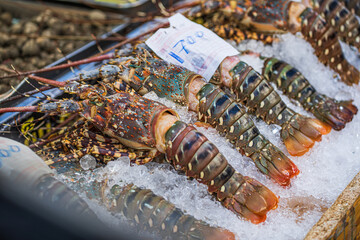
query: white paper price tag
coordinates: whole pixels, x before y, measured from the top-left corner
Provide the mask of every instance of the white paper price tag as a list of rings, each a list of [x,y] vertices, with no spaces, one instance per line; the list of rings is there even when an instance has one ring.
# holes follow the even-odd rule
[[[169,18],[170,27],[165,29],[160,29],[147,40],[146,43],[156,54],[164,60],[174,64],[183,66],[190,70],[199,74],[209,81],[210,79],[224,58],[238,54],[238,51],[210,30],[189,20],[180,14],[177,14]]]

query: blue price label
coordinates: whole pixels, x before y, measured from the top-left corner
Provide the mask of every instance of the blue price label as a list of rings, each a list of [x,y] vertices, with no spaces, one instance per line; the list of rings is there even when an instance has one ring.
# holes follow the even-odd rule
[[[186,55],[190,53],[189,49],[186,46],[193,45],[200,42],[199,40],[203,39],[204,35],[204,32],[202,31],[197,31],[191,35],[189,35],[175,43],[173,47],[172,46],[173,51],[170,51],[169,54],[172,57],[181,64],[184,63],[184,59],[178,55],[184,52]]]
[[[20,147],[16,145],[8,145],[8,149],[0,148],[0,169],[2,166],[2,160],[5,158],[11,157],[13,153],[16,153],[21,151]]]

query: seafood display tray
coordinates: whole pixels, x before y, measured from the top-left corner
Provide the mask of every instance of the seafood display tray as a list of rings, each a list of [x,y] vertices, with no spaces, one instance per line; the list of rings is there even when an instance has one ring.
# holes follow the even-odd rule
[[[356,176],[335,202],[332,207],[326,211],[318,223],[308,232],[306,239],[356,239],[360,233],[360,172]],[[5,133],[1,135],[19,141],[24,141],[17,131],[17,127],[10,129],[3,124],[16,125],[32,116],[39,117],[39,114],[34,114],[24,113],[20,114],[16,113],[9,113],[0,115],[0,122]],[[73,77],[80,72],[87,71],[100,65],[102,63],[88,63],[73,69],[65,69],[54,71],[47,73],[37,74],[40,76],[60,81],[64,81]],[[53,66],[71,61],[75,61],[92,56],[98,53],[98,47],[95,42],[91,42],[83,47],[50,65]],[[126,35],[131,38],[149,29],[152,25],[150,22],[139,27],[135,26],[121,25],[115,28],[113,31],[121,34],[125,34],[127,29],[135,29]],[[25,106],[37,104],[40,100],[33,98],[23,98],[10,102],[2,103],[3,99],[0,100],[0,107],[21,106]],[[23,92],[34,90],[33,85],[37,87],[42,86],[30,80],[31,84],[26,81],[22,81],[22,83],[16,87],[17,91],[13,91],[7,94],[5,98],[16,96],[18,91]],[[53,98],[61,97],[61,91],[54,89],[43,92]],[[100,47],[103,49],[113,46],[116,42],[103,42]],[[34,96],[40,97],[44,97],[40,92]]]

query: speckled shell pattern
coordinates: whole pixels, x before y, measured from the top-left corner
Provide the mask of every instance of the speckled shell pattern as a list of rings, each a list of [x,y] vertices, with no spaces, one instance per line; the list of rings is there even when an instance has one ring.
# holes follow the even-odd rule
[[[123,188],[119,189],[118,193],[114,196],[115,200],[111,209],[111,211],[121,213],[134,224],[137,228],[155,233],[163,239],[203,240],[206,239],[205,235],[218,230],[210,226],[202,221],[197,220],[193,217],[185,214],[171,203],[167,201],[163,198],[154,194],[152,191],[145,189],[141,189],[135,186],[130,185]]]
[[[288,30],[288,26],[287,22],[288,16],[288,7],[291,1],[287,0],[278,0],[274,1],[260,0],[240,1],[238,0],[238,5],[242,5],[247,10],[247,14],[251,19],[251,21],[255,23],[270,24],[274,26],[280,30]]]
[[[224,0],[222,1],[206,1],[202,6],[198,6],[192,9],[189,13],[189,17],[198,17],[202,16],[209,18],[209,16],[203,16],[205,15],[211,15],[210,20],[207,24],[214,26],[213,24],[219,24],[221,20],[224,25],[228,22],[234,27],[244,29],[242,25],[247,23],[241,22],[245,19],[250,20],[250,22],[274,26],[280,31],[287,30],[287,22],[288,16],[287,14],[288,6],[291,1],[287,0],[268,1],[262,0],[254,0],[246,1],[240,0],[234,1]],[[260,29],[252,28],[251,30],[262,30]]]
[[[335,71],[340,75],[342,81],[349,85],[356,84],[359,82],[360,72],[346,60],[341,47],[337,33],[334,28],[326,24],[325,20],[317,13],[313,9],[307,8],[301,15],[301,31],[305,39],[312,45],[315,50],[315,54],[319,57],[319,61],[327,65]]]
[[[267,80],[250,66],[244,62],[241,61],[229,72],[233,79],[231,90],[236,94],[236,99],[242,102],[248,109],[256,114],[256,116],[262,118],[267,124],[276,124],[282,126],[288,122],[295,114],[294,110],[289,109]]]
[[[135,73],[133,77],[137,82],[141,82],[143,87],[145,87],[149,91],[153,91],[161,98],[166,98],[179,104],[184,105],[188,104],[188,96],[185,94],[188,94],[188,88],[191,80],[200,75],[198,75],[193,72],[181,67],[171,64],[159,59],[150,59],[146,60],[141,60],[139,66],[135,66]],[[133,86],[134,81],[131,81],[130,85]]]
[[[311,2],[313,9],[323,16],[327,23],[328,24],[337,29],[337,33],[341,38],[343,40],[347,43],[356,47],[360,50],[360,27],[359,22],[355,15],[348,9],[344,5],[341,1],[335,0],[312,0]],[[357,3],[359,10],[360,8],[360,1],[353,1]],[[356,4],[352,3],[355,8]]]
[[[283,91],[287,96],[297,101],[303,106],[305,110],[312,112],[316,118],[330,125],[334,130],[340,130],[344,128],[346,123],[351,121],[353,117],[357,112],[356,106],[352,105],[351,101],[338,101],[316,91],[316,90],[304,76],[295,68],[283,61],[273,58],[269,58],[264,62],[263,75],[266,79],[275,83],[277,87]]]
[[[149,148],[155,148],[155,125],[160,114],[167,111],[177,116],[177,113],[173,110],[155,101],[144,98],[137,95],[124,92],[121,92],[116,94],[105,97],[101,102],[90,102],[89,110],[85,113],[81,113],[96,126],[101,131],[119,140],[126,145],[121,139],[144,145]],[[133,145],[128,147],[138,148]]]
[[[38,105],[38,110],[39,112],[50,113],[76,113],[82,111],[83,108],[81,103],[78,102],[70,99],[71,100],[60,100],[56,102],[42,103]]]

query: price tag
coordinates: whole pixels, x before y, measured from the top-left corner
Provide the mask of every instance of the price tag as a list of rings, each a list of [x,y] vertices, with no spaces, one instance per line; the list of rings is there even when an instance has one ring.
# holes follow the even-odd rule
[[[170,18],[169,17],[170,27],[165,29],[160,29],[147,40],[146,43],[159,57],[171,63],[182,66],[202,76],[209,81],[222,61],[228,56],[237,55],[239,52],[228,43],[222,39],[210,30],[199,24],[194,23],[178,13]]]

